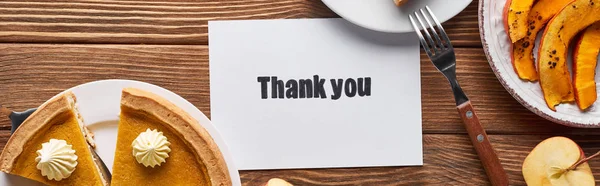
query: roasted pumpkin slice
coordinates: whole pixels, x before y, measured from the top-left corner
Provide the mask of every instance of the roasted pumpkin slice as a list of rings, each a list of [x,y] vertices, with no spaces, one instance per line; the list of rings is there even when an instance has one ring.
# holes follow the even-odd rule
[[[597,60],[600,49],[600,22],[597,22],[583,31],[577,43],[573,53],[573,80],[576,102],[581,110],[585,110],[595,102],[597,98],[595,76],[595,71],[597,63]]]
[[[575,0],[563,8],[555,17],[551,19],[544,31],[539,48],[537,61],[540,79],[539,80],[546,104],[550,109],[556,111],[555,106],[561,103],[575,101],[570,75],[567,68],[566,61],[568,46],[571,39],[579,32],[600,19],[600,0]]]
[[[564,6],[573,1],[574,0],[538,0],[534,5],[529,14],[527,20],[527,29],[526,36],[515,43],[513,43],[511,54],[511,60],[515,71],[519,77],[524,80],[537,81],[539,77],[537,72],[533,55],[533,50],[537,34],[555,14],[559,12]]]
[[[504,9],[503,15],[504,19],[504,23],[505,29],[512,43],[514,43],[522,38],[526,36],[528,28],[527,19],[529,13],[535,0],[507,0]]]

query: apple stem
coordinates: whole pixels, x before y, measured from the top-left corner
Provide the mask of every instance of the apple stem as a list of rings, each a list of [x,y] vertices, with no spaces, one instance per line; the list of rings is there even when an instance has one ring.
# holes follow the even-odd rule
[[[590,156],[580,160],[568,168],[567,170],[573,170],[580,165],[595,157],[600,155],[600,151],[598,151],[598,152]]]

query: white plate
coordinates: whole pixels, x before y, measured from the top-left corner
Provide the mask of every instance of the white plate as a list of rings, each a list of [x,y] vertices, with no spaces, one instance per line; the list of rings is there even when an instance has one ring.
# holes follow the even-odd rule
[[[544,118],[559,124],[575,127],[600,127],[600,110],[597,102],[585,112],[581,111],[575,103],[567,104],[561,104],[556,107],[556,112],[549,109],[546,104],[540,86],[538,82],[530,82],[521,80],[515,72],[511,63],[510,54],[510,42],[504,28],[503,23],[502,13],[506,0],[481,0],[479,6],[479,20],[480,32],[485,52],[492,69],[501,83],[510,94],[519,102],[529,110]],[[541,33],[539,33],[534,50],[537,51],[537,47]],[[600,82],[600,73],[596,73],[596,82]],[[571,67],[571,54],[569,54],[567,63]],[[534,56],[537,57],[537,52],[534,52]],[[597,84],[597,88],[600,89],[600,85]]]
[[[192,104],[173,92],[155,85],[137,81],[125,80],[103,80],[88,83],[77,86],[70,89],[76,96],[80,112],[90,130],[95,134],[95,139],[97,146],[96,151],[111,171],[114,158],[116,144],[118,116],[120,111],[120,106],[121,92],[123,88],[130,87],[138,88],[152,92],[165,98],[184,110],[197,120],[208,131],[219,147],[225,159],[234,185],[241,185],[239,174],[237,169],[233,164],[233,159],[225,143],[217,130],[206,116]],[[16,176],[11,175],[4,173],[0,173],[0,185],[41,185],[32,181]]]
[[[428,5],[437,17],[440,22],[444,22],[455,16],[468,6],[472,0],[408,0],[408,2],[400,7],[397,7],[392,0],[322,0],[326,5],[336,13],[345,19],[357,25],[376,31],[392,33],[400,33],[413,32],[413,28],[411,27],[408,15],[413,12]]]

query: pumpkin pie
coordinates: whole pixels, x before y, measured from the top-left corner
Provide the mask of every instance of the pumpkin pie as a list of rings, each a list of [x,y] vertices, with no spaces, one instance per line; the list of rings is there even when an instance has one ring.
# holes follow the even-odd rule
[[[98,163],[91,153],[93,142],[76,108],[76,99],[74,94],[70,92],[65,92],[43,104],[18,127],[9,139],[0,156],[0,171],[24,177],[49,185],[82,185],[97,186],[108,185],[107,180]]]
[[[143,90],[132,88],[126,88],[122,91],[120,121],[119,119],[117,140],[111,185],[232,185],[231,179],[224,159],[218,147],[208,132],[192,117],[180,108],[160,96]]]

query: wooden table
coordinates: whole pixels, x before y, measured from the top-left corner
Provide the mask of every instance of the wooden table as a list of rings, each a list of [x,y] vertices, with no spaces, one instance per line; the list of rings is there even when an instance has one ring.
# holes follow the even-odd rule
[[[192,0],[150,1],[58,0],[52,3],[39,0],[9,0],[0,2],[0,104],[16,110],[36,107],[52,96],[70,87],[87,82],[113,78],[138,80],[155,84],[174,91],[194,104],[206,114],[210,115],[207,20],[242,19],[327,18],[339,17],[317,0],[241,0],[206,2],[191,2]],[[456,110],[450,89],[446,80],[431,64],[426,56],[422,53],[421,68],[424,166],[420,167],[395,167],[246,171],[240,171],[243,185],[261,185],[274,176],[283,178],[297,185],[421,185],[425,184],[460,185],[485,185],[489,183]],[[547,137],[560,135],[570,137],[580,144],[587,154],[600,150],[600,130],[570,128],[549,122],[525,109],[505,91],[492,72],[484,55],[480,41],[477,18],[478,1],[474,1],[468,8],[444,25],[456,49],[458,78],[465,91],[469,95],[513,185],[524,185],[520,167],[526,155],[536,144]],[[10,127],[9,120],[3,115],[0,120],[0,149],[8,141]],[[591,165],[596,178],[600,178],[600,160],[591,160]]]

